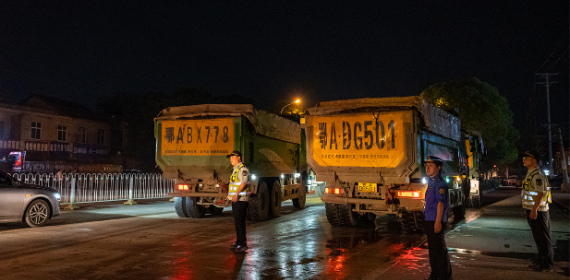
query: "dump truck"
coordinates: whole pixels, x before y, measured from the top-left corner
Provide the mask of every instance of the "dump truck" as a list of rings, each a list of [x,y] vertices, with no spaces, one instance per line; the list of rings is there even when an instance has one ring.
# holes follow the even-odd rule
[[[465,141],[460,122],[455,113],[442,110],[418,96],[409,97],[379,98],[369,98],[321,102],[306,111],[307,162],[310,168],[316,172],[316,180],[327,183],[320,199],[325,202],[326,214],[329,224],[336,226],[356,226],[361,224],[372,223],[378,214],[392,214],[401,215],[403,223],[411,229],[419,230],[423,228],[425,193],[428,178],[425,173],[425,161],[429,155],[443,159],[442,174],[449,186],[450,208],[457,217],[463,215],[470,190],[470,174]]]
[[[481,207],[481,196],[482,194],[480,189],[481,175],[481,171],[480,164],[484,159],[487,152],[486,151],[484,146],[483,139],[480,133],[473,131],[468,131],[464,130],[463,133],[466,148],[465,148],[467,155],[467,161],[465,164],[469,167],[468,176],[470,184],[470,188],[469,199],[471,206],[476,207]]]
[[[291,200],[295,208],[304,209],[307,191],[305,184],[307,169],[304,137],[299,123],[262,110],[256,110],[253,105],[204,104],[198,105],[166,108],[159,113],[155,120],[154,132],[156,141],[156,162],[162,171],[164,178],[175,179],[175,190],[168,195],[174,197],[174,207],[178,217],[203,218],[206,214],[215,215],[222,213],[224,207],[231,205],[231,201],[227,200],[229,179],[233,168],[226,156],[234,150],[242,152],[242,160],[249,169],[250,177],[247,185],[251,193],[247,217],[254,221],[264,221],[268,216],[279,217],[282,201]]]

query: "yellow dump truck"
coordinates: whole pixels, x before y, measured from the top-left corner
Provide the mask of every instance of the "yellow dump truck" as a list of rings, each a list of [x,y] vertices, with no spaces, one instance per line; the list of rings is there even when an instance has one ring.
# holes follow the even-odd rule
[[[169,194],[175,198],[175,212],[181,217],[203,218],[207,213],[214,215],[219,214],[232,203],[226,199],[228,192],[228,184],[232,169],[230,162],[226,156],[234,150],[241,150],[243,163],[249,168],[250,174],[248,186],[251,193],[248,215],[254,221],[263,221],[270,215],[275,217],[279,216],[282,201],[292,200],[295,207],[300,209],[304,208],[306,197],[305,181],[307,174],[304,139],[300,124],[274,114],[255,109],[253,105],[204,104],[200,105],[166,108],[155,118],[156,162],[163,172],[163,178],[176,179],[174,192]]]
[[[354,226],[360,224],[373,222],[378,214],[401,214],[404,223],[411,228],[420,230],[423,226],[423,213],[427,183],[425,172],[425,161],[430,154],[444,160],[442,174],[450,186],[450,207],[456,215],[463,215],[467,198],[470,192],[470,173],[465,139],[459,119],[452,113],[440,109],[418,96],[391,98],[370,98],[320,102],[315,107],[308,109],[306,116],[307,162],[316,173],[316,181],[326,182],[324,193],[320,198],[325,202],[327,219],[331,225]]]

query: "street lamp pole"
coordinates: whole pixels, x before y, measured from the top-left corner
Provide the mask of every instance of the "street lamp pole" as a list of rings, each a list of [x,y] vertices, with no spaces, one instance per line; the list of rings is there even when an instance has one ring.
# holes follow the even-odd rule
[[[288,106],[294,104],[294,103],[298,103],[301,101],[298,99],[284,106],[281,111],[280,114],[282,114],[284,109]]]

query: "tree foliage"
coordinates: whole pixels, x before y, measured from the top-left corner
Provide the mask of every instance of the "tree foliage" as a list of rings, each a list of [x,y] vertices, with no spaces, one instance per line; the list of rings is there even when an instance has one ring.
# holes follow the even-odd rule
[[[155,150],[154,127],[153,120],[161,110],[170,107],[185,106],[203,104],[253,104],[253,100],[237,95],[214,96],[205,90],[196,88],[183,88],[170,93],[147,92],[139,93],[118,93],[113,95],[100,98],[97,107],[98,111],[105,115],[128,121],[128,126],[127,139],[128,145],[127,149],[122,154],[135,160],[138,164],[134,167],[128,167],[146,170],[151,170],[155,166],[154,159]]]
[[[513,126],[513,114],[505,97],[502,96],[496,88],[485,82],[481,81],[477,78],[472,78],[468,79],[458,80],[434,84],[429,87],[420,94],[425,98],[443,109],[450,110],[457,108],[459,112],[459,116],[463,128],[480,132],[483,138],[485,146],[488,150],[488,156],[489,160],[501,164],[506,164],[512,162],[517,158],[518,154],[516,143],[519,137],[518,131]]]

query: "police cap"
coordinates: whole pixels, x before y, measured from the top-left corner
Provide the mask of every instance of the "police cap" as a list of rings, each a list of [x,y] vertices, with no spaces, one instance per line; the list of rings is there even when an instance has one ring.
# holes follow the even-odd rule
[[[523,153],[523,157],[531,157],[533,158],[537,161],[541,160],[540,159],[540,154],[535,150],[529,150]]]
[[[240,151],[236,150],[234,150],[231,154],[227,155],[226,158],[230,158],[232,156],[239,156],[240,158],[242,157],[242,153]]]
[[[441,160],[440,158],[433,156],[428,156],[427,160],[424,162],[429,163],[433,163],[437,165],[435,166],[440,166],[440,168],[443,164],[442,158]]]

